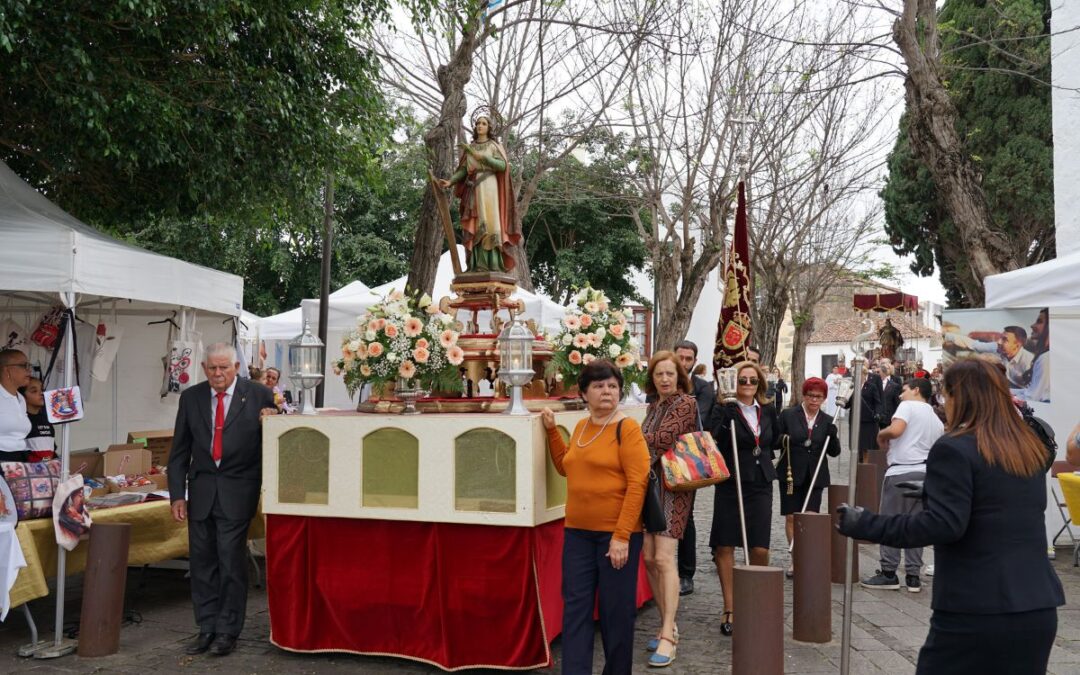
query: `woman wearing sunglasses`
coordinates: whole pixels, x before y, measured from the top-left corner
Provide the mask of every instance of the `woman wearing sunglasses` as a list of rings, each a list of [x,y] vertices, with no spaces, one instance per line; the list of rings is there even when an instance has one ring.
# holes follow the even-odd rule
[[[748,562],[754,565],[768,565],[773,492],[772,483],[777,477],[772,461],[774,448],[779,440],[776,409],[766,395],[767,381],[759,365],[743,361],[737,365],[736,402],[715,405],[710,416],[710,429],[732,475],[732,479],[716,485],[710,542],[721,586],[724,606],[721,634],[732,636],[734,618],[733,589],[734,549],[742,544],[738,490],[735,481],[735,466],[734,453],[738,452],[745,515],[747,544],[750,548]],[[734,423],[736,448],[732,448],[730,427]]]

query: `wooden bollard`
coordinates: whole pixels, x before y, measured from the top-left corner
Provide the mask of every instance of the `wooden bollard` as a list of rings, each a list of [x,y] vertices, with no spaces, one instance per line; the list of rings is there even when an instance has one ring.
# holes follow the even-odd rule
[[[732,675],[776,675],[784,673],[784,636],[783,571],[777,567],[744,565],[735,567],[733,580],[735,609],[732,654]]]
[[[857,480],[855,500],[855,505],[876,513],[880,511],[880,485],[877,481],[877,465],[869,463],[860,463],[857,468]]]
[[[832,610],[830,532],[833,520],[828,514],[808,513],[796,513],[794,521],[794,540],[793,561],[794,569],[793,592],[793,638],[798,641],[818,643],[829,643],[832,638],[831,624]]]
[[[83,591],[78,644],[78,656],[83,657],[99,657],[114,654],[119,650],[120,626],[122,622],[131,525],[126,523],[92,524],[83,583]]]
[[[845,583],[845,577],[844,562],[846,554],[846,545],[847,537],[843,536],[835,529],[838,521],[836,510],[842,503],[850,503],[848,496],[848,485],[833,485],[828,487],[828,506],[831,519],[830,576],[832,583]],[[859,575],[858,557],[858,541],[855,541],[855,547],[852,562],[852,573],[853,579],[857,579]]]
[[[874,464],[876,468],[876,483],[879,487],[879,494],[884,481],[885,474],[888,468],[887,457],[887,448],[877,448],[869,451],[867,459],[867,463]],[[875,505],[875,512],[879,506]]]

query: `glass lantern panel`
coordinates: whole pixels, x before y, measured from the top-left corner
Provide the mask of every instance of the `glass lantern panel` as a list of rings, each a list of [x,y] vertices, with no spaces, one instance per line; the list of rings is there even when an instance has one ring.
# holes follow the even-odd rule
[[[362,440],[362,507],[401,508],[417,509],[418,503],[419,442],[416,437],[401,429],[385,428],[368,433]]]
[[[287,431],[278,438],[278,501],[282,503],[313,504],[328,504],[329,460],[329,439],[323,434],[315,429],[300,427]]]
[[[512,437],[495,429],[481,428],[468,431],[455,438],[455,509],[462,511],[474,511],[512,513],[516,511],[516,444]]]
[[[546,481],[545,485],[546,491],[546,505],[548,509],[565,505],[567,494],[566,478],[558,473],[551,458],[550,449],[546,454],[546,469],[545,473]],[[570,432],[560,424],[557,429],[565,444],[570,442]]]

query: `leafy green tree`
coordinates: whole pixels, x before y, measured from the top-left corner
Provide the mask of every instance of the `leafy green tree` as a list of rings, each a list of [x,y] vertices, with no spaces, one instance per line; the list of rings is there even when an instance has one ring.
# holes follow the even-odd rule
[[[647,253],[636,225],[628,214],[626,200],[619,196],[624,190],[617,174],[612,170],[613,164],[623,161],[617,151],[617,142],[609,137],[608,143],[594,142],[588,145],[594,159],[587,165],[572,155],[545,174],[539,184],[536,196],[523,220],[523,227],[534,286],[560,303],[568,303],[574,289],[589,284],[604,291],[617,305],[629,300],[650,305],[650,300],[640,296],[632,284],[629,274],[644,267]]]
[[[157,218],[142,226],[125,228],[117,233],[133,243],[161,253],[237,274],[245,278],[245,309],[266,316],[298,305],[303,298],[317,297],[320,277],[322,234],[322,193],[315,189],[302,202],[287,209],[238,209],[226,217]],[[425,165],[421,126],[406,115],[399,115],[398,142],[387,139],[368,166],[335,173],[335,236],[333,250],[331,288],[336,288],[358,279],[372,286],[406,275],[422,194]]]
[[[1054,255],[1053,161],[1051,116],[1049,10],[1042,0],[947,0],[939,14],[942,61],[949,93],[958,113],[956,127],[967,156],[974,162],[992,215],[991,230],[1000,234],[1014,258],[1032,265]],[[897,254],[913,254],[912,271],[927,277],[938,269],[951,306],[971,306],[981,301],[981,285],[971,267],[970,253],[949,213],[928,169],[913,150],[909,131],[911,120],[907,114],[901,119],[899,136],[888,160],[889,177],[881,195],[885,203],[886,231]]]
[[[99,2],[10,0],[0,15],[0,156],[18,173],[78,216],[93,223],[133,222],[151,215],[181,216],[222,213],[235,206],[286,202],[322,180],[342,145],[337,129],[360,129],[373,144],[386,132],[371,54],[355,47],[352,40],[386,9],[389,0],[206,0],[195,3],[172,0],[103,0]]]

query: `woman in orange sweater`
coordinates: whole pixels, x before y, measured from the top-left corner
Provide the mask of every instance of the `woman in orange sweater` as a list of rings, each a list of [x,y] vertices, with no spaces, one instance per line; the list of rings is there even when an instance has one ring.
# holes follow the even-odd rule
[[[577,424],[568,443],[559,435],[551,409],[544,409],[542,419],[547,432],[551,457],[558,472],[567,478],[563,559],[563,674],[588,674],[592,672],[594,599],[599,595],[600,628],[605,658],[605,674],[631,674],[638,568],[643,541],[641,516],[649,468],[649,452],[639,424],[618,411],[623,383],[621,372],[609,361],[596,360],[583,368],[577,383],[591,415]]]

